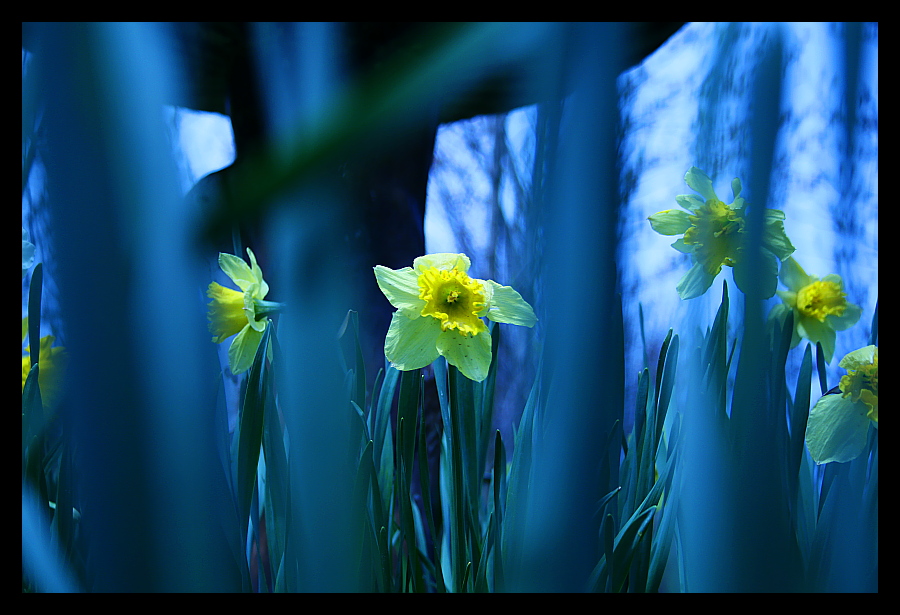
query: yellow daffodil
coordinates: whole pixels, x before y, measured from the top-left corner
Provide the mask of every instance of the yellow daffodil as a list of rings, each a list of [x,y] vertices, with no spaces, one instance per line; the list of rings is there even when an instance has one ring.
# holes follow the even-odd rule
[[[47,335],[41,338],[40,343],[39,368],[38,383],[41,394],[42,404],[46,409],[54,407],[59,397],[62,375],[68,359],[68,355],[62,346],[52,347],[56,337]],[[30,345],[25,348],[25,353],[22,358],[22,385],[24,393],[25,384],[31,368]],[[23,344],[27,325],[27,319],[23,319]]]
[[[805,439],[812,458],[817,464],[851,461],[861,454],[866,444],[869,424],[878,427],[878,346],[871,345],[847,354],[838,364],[848,372],[840,380],[838,393],[825,395],[818,400],[809,415]]]
[[[237,334],[229,349],[229,366],[233,374],[237,375],[248,370],[252,364],[264,331],[269,322],[267,315],[280,311],[284,304],[264,300],[269,288],[263,277],[253,252],[247,247],[251,265],[235,255],[219,253],[218,263],[221,269],[242,291],[237,291],[214,282],[210,283],[206,294],[213,300],[209,303],[208,319],[213,342],[220,343],[230,336]]]
[[[743,256],[746,238],[745,200],[740,197],[742,187],[739,178],[732,180],[733,202],[727,205],[719,199],[713,189],[711,179],[697,167],[691,167],[684,177],[687,185],[700,194],[702,198],[692,195],[678,195],[675,201],[687,211],[665,210],[648,217],[654,231],[664,235],[684,235],[671,246],[681,252],[691,255],[693,266],[678,284],[677,290],[681,300],[694,298],[706,293],[723,265],[734,267],[734,278],[738,287],[745,293],[752,287],[749,275],[762,275],[760,290],[764,299],[774,294],[777,283],[778,261],[787,258],[795,249],[786,235],[783,226],[784,215],[781,210],[764,209],[764,228],[762,240],[763,272],[757,274],[749,268]]]
[[[784,291],[780,290],[776,291],[783,303],[773,307],[768,318],[783,318],[790,311],[794,311],[794,328],[791,347],[797,346],[802,338],[808,339],[811,343],[821,342],[826,362],[831,363],[835,348],[836,331],[844,330],[858,322],[862,312],[862,308],[847,301],[840,276],[833,274],[826,276],[822,279],[807,274],[792,256],[782,263],[779,279],[790,290]]]
[[[35,246],[29,241],[29,234],[23,226],[22,231],[22,274],[23,278],[30,267],[33,265],[34,261]]]
[[[487,376],[491,361],[491,337],[482,316],[497,322],[534,327],[537,319],[531,306],[512,288],[492,281],[472,278],[466,274],[471,264],[466,254],[440,253],[415,258],[413,266],[395,270],[379,265],[374,270],[378,285],[393,306],[399,309],[394,313],[385,341],[385,355],[396,369],[406,371],[424,367],[442,355],[472,381],[483,381]]]

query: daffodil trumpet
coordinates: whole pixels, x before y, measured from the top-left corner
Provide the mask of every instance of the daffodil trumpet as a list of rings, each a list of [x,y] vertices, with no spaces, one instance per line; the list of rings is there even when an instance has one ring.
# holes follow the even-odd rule
[[[784,318],[790,311],[794,313],[791,348],[796,347],[802,338],[809,340],[812,344],[821,343],[826,363],[831,363],[835,349],[836,331],[844,330],[857,323],[862,313],[860,306],[847,302],[841,277],[835,274],[828,275],[821,279],[807,274],[792,256],[782,263],[779,278],[788,289],[775,291],[784,302],[773,307],[768,318]]]
[[[39,361],[38,380],[43,405],[46,409],[54,407],[61,394],[62,377],[68,361],[68,354],[63,346],[54,346],[55,336],[50,335],[40,338],[38,357]],[[22,360],[22,387],[24,392],[26,383],[31,372],[32,364],[31,345],[25,348]],[[25,337],[25,323],[23,319],[23,344]]]
[[[838,365],[848,371],[841,379],[836,392],[832,394],[833,389],[819,399],[811,411],[808,419],[805,440],[812,459],[818,464],[833,462],[845,463],[857,458],[865,448],[870,424],[878,429],[878,348],[874,344],[847,354]]]

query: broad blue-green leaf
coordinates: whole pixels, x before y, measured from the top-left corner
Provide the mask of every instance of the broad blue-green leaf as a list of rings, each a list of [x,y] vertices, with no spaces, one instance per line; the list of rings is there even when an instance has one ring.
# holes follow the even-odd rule
[[[878,301],[876,301],[876,304],[872,319],[871,330],[869,345],[878,345]]]
[[[41,303],[42,291],[42,263],[38,263],[34,268],[30,282],[28,305],[28,326],[29,344],[31,351],[31,365],[38,365],[40,358]]]
[[[656,506],[651,506],[633,519],[619,532],[613,554],[613,564],[611,568],[611,591],[616,592],[622,591],[631,562],[648,526],[652,521]]]
[[[265,364],[266,354],[272,327],[268,326],[264,331],[247,380],[247,386],[241,412],[237,456],[237,489],[241,522],[249,518],[252,497],[256,480],[257,469],[262,438],[268,380]]]

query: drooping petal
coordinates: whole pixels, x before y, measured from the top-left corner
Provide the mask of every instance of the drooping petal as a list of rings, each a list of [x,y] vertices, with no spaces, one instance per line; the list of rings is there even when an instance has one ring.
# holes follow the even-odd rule
[[[251,367],[262,338],[262,332],[256,330],[250,327],[249,322],[233,340],[228,352],[230,368],[233,374],[237,375],[246,371]]]
[[[253,296],[258,299],[264,299],[270,288],[263,278],[263,275],[261,269],[258,264],[255,255],[249,247],[246,249],[250,258],[251,264],[251,271],[254,279],[258,284],[257,294]]]
[[[697,245],[689,244],[685,244],[683,237],[677,240],[671,244],[673,248],[680,252],[689,254],[693,252]]]
[[[223,272],[238,285],[242,291],[246,291],[250,284],[259,282],[251,269],[244,260],[236,256],[225,253],[220,253],[218,260],[219,265]]]
[[[834,329],[827,322],[820,322],[815,317],[801,316],[797,326],[800,334],[814,344],[817,342],[821,343],[824,357],[826,363],[830,363],[833,357],[835,349],[836,333]]]
[[[865,404],[855,403],[839,394],[824,395],[815,405],[810,413],[805,437],[807,446],[814,461],[818,464],[833,462],[847,462],[859,456],[866,444],[869,421],[867,417]]]
[[[654,231],[663,235],[675,235],[682,234],[691,226],[690,215],[684,211],[678,210],[665,210],[652,215],[648,218]]]
[[[787,312],[791,311],[791,307],[783,303],[781,303],[773,306],[768,315],[767,319],[771,321],[776,318],[780,320],[786,317]]]
[[[754,298],[761,299],[768,299],[774,295],[777,287],[778,261],[774,254],[764,249],[760,251],[759,267],[752,267],[745,256],[734,265],[734,277],[735,283],[741,291],[748,295],[756,290],[760,294]]]
[[[735,177],[732,181],[731,185],[733,193],[733,200],[736,201],[740,196],[742,190],[742,186],[741,182],[739,178]],[[735,208],[740,207],[736,205]]]
[[[484,297],[484,308],[475,314],[480,318],[485,317],[490,310],[492,301],[493,300],[494,286],[488,283],[493,281],[477,279],[475,281],[479,283]]]
[[[715,276],[708,273],[702,262],[697,262],[693,266],[685,275],[678,284],[676,289],[680,298],[683,300],[691,299],[702,295],[708,290],[715,278]]]
[[[478,382],[482,381],[487,377],[491,361],[491,337],[489,332],[485,331],[471,337],[459,333],[453,330],[449,330],[440,334],[437,340],[437,348],[439,353],[446,358],[449,363],[457,367],[463,375],[472,380]]]
[[[676,202],[682,207],[692,213],[696,213],[698,209],[699,209],[705,205],[705,201],[694,195],[678,195],[676,198]]]
[[[515,289],[509,286],[502,286],[492,280],[485,280],[484,285],[492,287],[492,298],[490,302],[490,308],[485,315],[490,319],[496,322],[532,327],[536,324],[537,318],[532,308]]]
[[[400,310],[393,314],[390,326],[385,341],[385,355],[394,367],[402,371],[406,371],[423,367],[434,361],[439,355],[437,348],[437,340],[441,332],[440,322],[436,319],[431,317],[422,317],[411,319]]]
[[[794,299],[796,299],[796,292],[812,283],[814,280],[808,276],[799,264],[792,256],[782,261],[779,275],[780,281],[794,293]]]
[[[375,276],[379,287],[393,306],[403,311],[408,317],[413,318],[418,316],[425,305],[425,301],[419,298],[418,274],[413,268],[407,267],[397,270],[379,265],[374,268]]]
[[[685,181],[689,187],[702,195],[707,201],[712,199],[719,200],[713,189],[711,180],[703,171],[693,165],[685,175]]]
[[[439,253],[422,256],[414,259],[413,267],[419,275],[429,268],[432,267],[443,270],[451,270],[455,268],[462,273],[466,273],[471,265],[471,262],[468,256],[464,254],[448,253]]]
[[[766,218],[762,240],[762,245],[773,253],[782,261],[789,257],[795,250],[795,248],[786,234],[783,221],[785,215],[779,210],[766,209],[765,212]]]

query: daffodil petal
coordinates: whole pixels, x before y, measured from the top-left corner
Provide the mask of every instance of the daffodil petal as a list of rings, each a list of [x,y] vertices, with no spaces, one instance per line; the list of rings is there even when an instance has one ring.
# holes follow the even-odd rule
[[[798,326],[800,334],[814,344],[817,342],[821,343],[826,363],[830,363],[833,357],[835,348],[836,334],[835,330],[827,322],[820,322],[814,317],[805,316],[800,319]]]
[[[834,330],[839,331],[844,330],[857,323],[862,315],[862,308],[857,305],[848,303],[845,308],[843,314],[839,315],[830,314],[826,316],[826,320]]]
[[[268,319],[263,319],[257,320],[255,297],[257,297],[259,292],[259,285],[255,282],[249,285],[247,290],[243,294],[243,311],[250,326],[257,331],[261,332],[264,331]]]
[[[677,240],[671,244],[673,248],[680,252],[688,254],[694,251],[695,247],[694,245],[690,245],[685,243],[683,237]]]
[[[235,376],[246,371],[251,367],[260,343],[263,333],[250,327],[248,323],[235,337],[229,349],[228,355],[230,369]]]
[[[390,326],[385,341],[385,355],[394,367],[402,371],[412,370],[428,365],[438,357],[437,340],[441,332],[440,322],[436,319],[431,317],[408,318],[402,311],[398,311],[393,314]]]
[[[682,300],[688,300],[702,295],[708,290],[715,278],[715,276],[708,273],[702,263],[698,262],[687,272],[678,284],[676,288],[679,296]]]
[[[419,297],[418,274],[410,266],[397,270],[379,265],[374,268],[375,276],[379,287],[392,305],[405,312],[408,317],[413,318],[418,316],[427,303]]]
[[[246,291],[251,284],[259,282],[251,269],[244,260],[236,256],[225,253],[220,253],[218,260],[219,266],[226,275],[235,282],[242,291]]]
[[[692,166],[685,175],[685,181],[689,187],[702,195],[707,200],[718,199],[713,189],[711,179],[700,169]]]
[[[532,327],[536,324],[537,318],[530,304],[526,302],[518,292],[509,286],[502,286],[492,280],[484,280],[484,285],[492,288],[492,296],[490,300],[490,308],[485,315],[491,320],[497,322]]]
[[[767,219],[765,223],[762,240],[763,246],[774,254],[782,261],[789,257],[796,250],[785,233],[783,221],[785,215],[778,210],[765,210]]]
[[[454,330],[448,330],[440,334],[437,340],[437,351],[446,358],[449,363],[457,367],[463,375],[473,381],[480,382],[486,378],[490,367],[491,359],[491,336],[486,330],[472,337],[466,336]]]
[[[844,356],[839,363],[840,367],[847,370],[857,370],[862,366],[872,364],[878,347],[874,345],[870,345],[851,352]]]
[[[788,305],[785,307],[791,307],[796,305],[796,301],[797,293],[792,291],[776,290],[776,294],[781,300]]]
[[[859,456],[866,444],[869,421],[867,417],[865,404],[855,403],[839,394],[824,395],[815,405],[810,413],[805,437],[807,446],[814,461],[818,464],[833,462],[847,462]]]
[[[484,308],[475,314],[480,318],[486,316],[492,305],[494,290],[495,286],[500,286],[491,280],[474,279],[475,281],[481,285],[481,289],[484,296]]]
[[[796,292],[807,286],[815,281],[807,274],[793,257],[789,257],[782,262],[779,275],[780,281],[794,293],[794,299],[796,299]]]
[[[791,308],[783,303],[773,306],[768,315],[767,319],[770,321],[777,318],[780,319],[784,318],[786,314]]]
[[[471,265],[469,257],[464,254],[450,253],[438,253],[422,256],[414,259],[413,267],[418,274],[420,274],[431,267],[443,270],[451,270],[455,268],[462,273],[466,273]]]
[[[690,215],[684,211],[672,209],[659,212],[649,217],[650,224],[654,231],[663,235],[675,235],[682,234],[691,226]]]
[[[734,267],[734,280],[739,289],[746,294],[752,293],[754,289],[758,289],[759,295],[756,299],[768,299],[774,295],[777,287],[778,261],[775,255],[764,248],[760,253],[760,268],[750,266],[746,258],[739,260]]]
[[[255,255],[249,247],[246,249],[250,258],[251,264],[251,272],[255,281],[259,284],[257,294],[253,296],[259,299],[264,299],[270,288],[263,278],[263,275],[261,269],[258,264]]]
[[[680,206],[693,213],[705,205],[705,201],[694,195],[676,195],[676,201]]]

